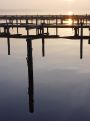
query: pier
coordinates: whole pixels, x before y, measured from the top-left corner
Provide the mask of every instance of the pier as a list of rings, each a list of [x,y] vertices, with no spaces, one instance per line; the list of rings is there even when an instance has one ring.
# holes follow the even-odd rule
[[[34,111],[34,86],[33,69],[33,59],[32,44],[33,40],[39,41],[37,40],[40,39],[41,39],[42,45],[42,55],[44,58],[45,54],[45,39],[63,38],[68,39],[80,41],[80,59],[84,58],[83,57],[83,42],[84,40],[88,40],[88,43],[86,44],[90,44],[90,15],[26,15],[28,16],[22,15],[16,15],[18,16],[12,15],[0,15],[0,38],[7,38],[8,54],[9,55],[11,54],[10,49],[10,39],[13,38],[20,38],[20,39],[24,38],[27,44],[27,56],[26,58],[28,70],[28,98],[29,108],[29,112],[33,113]],[[59,29],[69,29],[73,30],[73,34],[71,35],[66,36],[59,33]],[[84,35],[84,30],[87,29],[88,31],[88,36]],[[50,29],[53,29],[55,32],[53,35]],[[26,32],[23,34],[21,30],[22,29]],[[70,19],[71,23],[68,23],[68,22]],[[15,30],[13,34],[12,30]],[[35,30],[34,31],[34,32],[31,31]]]
[[[43,47],[44,49],[44,39],[48,38],[59,38],[72,39],[76,39],[80,40],[80,59],[84,58],[83,57],[83,40],[86,39],[88,40],[88,44],[90,44],[90,15],[85,14],[87,15],[0,15],[0,37],[3,38],[7,38],[8,46],[8,53],[10,56],[10,38],[23,38],[32,40],[37,39],[42,39],[42,43],[43,57],[45,53]],[[58,29],[71,29],[75,32],[74,33],[73,35],[64,36],[66,35],[61,36],[61,33],[59,33]],[[88,30],[88,34],[87,36],[83,34],[84,29],[86,29]],[[52,34],[50,31],[50,29],[53,29],[55,32],[55,34]],[[22,29],[26,32],[24,33],[25,34],[21,33],[20,29]],[[14,33],[11,32],[13,31],[10,31],[15,29],[17,31]],[[32,30],[34,30],[34,32],[32,35]],[[68,23],[70,19],[71,23]]]

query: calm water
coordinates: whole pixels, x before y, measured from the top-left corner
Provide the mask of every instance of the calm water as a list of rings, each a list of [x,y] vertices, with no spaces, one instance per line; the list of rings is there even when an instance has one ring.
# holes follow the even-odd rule
[[[90,45],[86,44],[89,42],[86,39],[84,42],[84,56],[83,60],[79,60],[79,42],[78,40],[72,41],[74,40],[56,39],[46,39],[45,42],[45,57],[42,57],[42,46],[41,39],[35,40],[33,40],[32,45],[33,49],[32,53],[33,53],[33,88],[33,96],[31,91],[30,99],[34,98],[33,104],[34,106],[34,112],[30,114],[29,107],[29,97],[28,88],[30,88],[28,77],[28,73],[27,52],[27,44],[25,39],[11,39],[11,54],[12,55],[8,56],[7,51],[7,40],[1,38],[0,41],[0,121],[90,121],[90,65]],[[66,34],[70,32],[66,31]]]

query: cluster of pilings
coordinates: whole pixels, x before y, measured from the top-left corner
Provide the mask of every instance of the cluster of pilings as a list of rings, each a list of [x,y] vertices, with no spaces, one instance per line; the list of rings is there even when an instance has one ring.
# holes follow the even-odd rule
[[[10,39],[11,37],[18,38],[32,38],[30,39],[42,38],[42,50],[43,56],[45,55],[44,46],[45,42],[44,39],[47,38],[62,38],[59,35],[58,29],[62,29],[62,28],[66,29],[70,28],[74,30],[74,34],[72,38],[79,38],[80,40],[80,58],[84,57],[83,56],[83,39],[84,37],[83,30],[87,28],[89,32],[88,37],[88,44],[90,44],[90,15],[70,15],[72,16],[66,15],[35,15],[21,16],[17,15],[19,16],[8,15],[10,16],[0,16],[0,37],[7,37],[8,39],[8,53],[10,56]],[[26,30],[26,35],[22,35],[22,33],[19,34],[19,29],[22,28]],[[50,34],[49,28],[55,29],[56,33],[55,35]],[[9,30],[12,28],[16,28],[17,29],[17,33],[15,34],[11,34],[13,33]],[[33,29],[35,30],[35,35],[33,35],[29,32]],[[68,22],[69,19],[71,19],[72,23],[69,25],[65,22]],[[1,20],[5,20],[4,21],[2,24]]]
[[[33,67],[33,63],[32,46],[32,40],[35,39],[35,36],[38,37],[42,38],[42,56],[45,56],[45,37],[51,37],[53,36],[49,36],[49,28],[55,28],[56,32],[56,36],[54,37],[58,37],[58,28],[62,29],[63,28],[67,29],[68,28],[73,28],[74,30],[74,37],[78,38],[79,36],[80,40],[80,59],[84,58],[83,57],[83,32],[84,28],[88,28],[89,31],[88,44],[90,44],[90,26],[88,24],[90,20],[90,16],[88,15],[84,16],[0,16],[0,20],[4,20],[7,22],[3,23],[0,22],[0,28],[3,28],[3,34],[1,30],[0,35],[2,37],[7,37],[8,53],[9,56],[10,54],[10,38],[12,37],[10,32],[10,28],[17,28],[17,32],[16,39],[19,32],[19,28],[23,28],[26,29],[27,33],[26,37],[27,47],[27,57],[28,75],[28,86],[29,104],[29,110],[32,114],[34,111],[34,90]],[[28,36],[30,35],[29,30],[31,30],[34,29],[36,30],[36,35],[32,37],[33,36]],[[66,19],[71,19],[72,21],[72,25],[67,25],[64,23]],[[47,29],[47,31],[45,34],[45,29]],[[22,22],[25,21],[25,23]],[[54,24],[53,22],[54,19]],[[22,37],[23,39],[23,36]]]

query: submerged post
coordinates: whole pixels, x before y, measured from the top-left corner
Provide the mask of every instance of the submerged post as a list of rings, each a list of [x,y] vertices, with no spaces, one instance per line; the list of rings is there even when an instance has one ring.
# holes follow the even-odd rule
[[[45,54],[45,46],[44,33],[44,27],[42,22],[42,55],[44,58]]]
[[[58,22],[57,15],[56,18],[56,37],[58,34],[58,30],[57,26]]]
[[[33,87],[34,89],[33,84],[34,86],[33,81],[33,63],[32,50],[32,40],[30,39],[25,40],[27,41],[27,58],[28,72],[28,83],[29,87],[28,88],[29,102],[29,110],[32,114],[34,111],[34,91]]]
[[[10,38],[8,36],[7,40],[8,50],[8,55],[10,55]]]
[[[89,29],[89,37],[88,44],[90,44],[90,26]]]
[[[8,51],[8,55],[10,55],[10,36],[9,38],[10,34],[9,28],[7,23],[7,39]]]
[[[80,44],[80,59],[84,58],[83,57],[83,23],[81,21],[81,31]]]
[[[42,55],[44,58],[45,54],[45,41],[43,37],[42,39]]]

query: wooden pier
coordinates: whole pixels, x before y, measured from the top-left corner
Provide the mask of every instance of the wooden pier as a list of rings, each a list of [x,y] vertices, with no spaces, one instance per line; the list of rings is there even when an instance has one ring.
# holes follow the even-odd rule
[[[59,38],[72,39],[72,40],[76,39],[80,41],[80,59],[84,58],[83,57],[83,40],[87,39],[88,40],[88,44],[90,44],[90,15],[26,15],[28,16],[22,15],[17,15],[19,16],[11,15],[0,15],[0,37],[3,38],[7,38],[8,51],[8,55],[10,55],[10,38],[25,38],[27,43],[27,56],[26,61],[27,59],[28,73],[28,86],[29,106],[29,110],[32,114],[34,111],[34,87],[33,70],[33,61],[32,44],[32,40],[37,39],[42,39],[42,55],[44,58],[45,54],[45,39],[49,38],[51,39],[55,38]],[[58,29],[71,29],[75,32],[74,33],[73,35],[64,36],[66,35],[61,36],[61,33],[59,33]],[[88,36],[84,35],[84,29],[87,29],[88,31]],[[50,29],[54,29],[55,30],[55,34],[52,34],[50,30]],[[26,31],[26,33],[22,34],[20,29],[22,29]],[[12,32],[12,29],[16,29],[15,33]],[[71,22],[69,25],[68,21],[71,20]],[[32,30],[34,30],[34,32],[32,35]]]
[[[58,38],[75,39],[79,39],[80,41],[80,58],[84,57],[83,56],[83,39],[88,39],[88,44],[90,44],[90,15],[86,15],[88,14],[84,15],[16,15],[18,16],[12,15],[0,15],[0,37],[8,38],[8,48],[11,48],[10,47],[10,38],[27,38],[31,40],[36,39],[42,38],[42,47],[44,48],[44,39],[47,38]],[[63,29],[61,28],[65,29],[69,29],[69,28],[73,30],[75,34],[66,36],[61,36],[58,30],[59,29]],[[86,29],[88,30],[88,36],[86,36],[83,34],[83,30]],[[52,34],[49,30],[49,29],[53,29],[55,30],[55,34]],[[20,30],[20,29],[23,29],[27,32],[24,34],[22,34]],[[11,30],[13,29],[16,29],[16,33],[13,34]],[[33,29],[35,31],[33,35],[32,32]],[[8,49],[8,54],[10,54],[10,50]],[[71,23],[68,23],[70,19]],[[44,54],[44,50],[43,51],[43,56]]]

